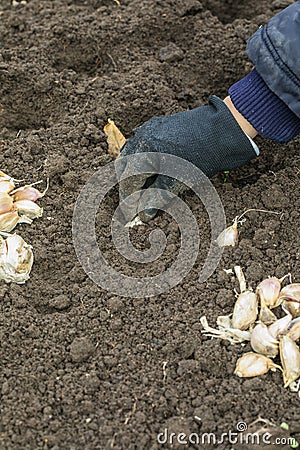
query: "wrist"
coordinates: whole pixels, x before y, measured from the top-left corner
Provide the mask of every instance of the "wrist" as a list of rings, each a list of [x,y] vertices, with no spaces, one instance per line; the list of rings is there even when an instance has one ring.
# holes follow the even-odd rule
[[[250,123],[235,107],[232,101],[231,100],[230,96],[228,96],[223,100],[226,105],[238,123],[241,128],[244,132],[246,134],[252,139],[259,133],[257,131]]]
[[[255,68],[250,73],[229,88],[229,94],[231,102],[236,110],[245,118],[260,135],[271,140],[282,143],[288,142],[300,133],[300,119],[266,84]]]

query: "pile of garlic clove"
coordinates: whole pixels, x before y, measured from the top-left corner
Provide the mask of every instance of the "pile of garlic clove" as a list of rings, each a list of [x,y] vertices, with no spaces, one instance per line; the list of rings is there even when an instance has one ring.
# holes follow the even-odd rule
[[[300,340],[300,283],[293,283],[281,288],[282,283],[286,276],[282,278],[270,277],[262,281],[257,287],[255,292],[246,287],[244,275],[240,267],[236,266],[235,271],[240,283],[240,292],[234,306],[233,313],[228,316],[221,316],[217,318],[218,329],[209,327],[205,316],[201,317],[200,321],[204,329],[202,332],[209,336],[225,339],[233,343],[249,341],[253,351],[245,354],[238,360],[234,374],[240,377],[252,377],[264,374],[270,370],[274,371],[278,369],[282,371],[284,387],[291,386],[300,376],[300,349],[296,342]],[[272,310],[280,307],[286,315],[279,320]],[[281,364],[276,364],[273,360],[279,356]]]
[[[44,196],[49,186],[42,193],[32,185],[26,185],[22,187],[16,188],[14,179],[0,170],[0,279],[8,283],[13,282],[21,284],[28,280],[33,262],[33,256],[32,247],[25,242],[17,233],[9,234],[19,223],[24,223],[31,224],[34,219],[42,216],[43,210],[40,206],[36,204],[36,201]]]

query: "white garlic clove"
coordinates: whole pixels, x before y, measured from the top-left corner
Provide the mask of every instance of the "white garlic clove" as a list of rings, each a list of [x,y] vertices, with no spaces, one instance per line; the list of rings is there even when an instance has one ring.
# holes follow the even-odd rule
[[[283,368],[284,387],[288,387],[293,381],[297,380],[300,376],[300,352],[299,348],[296,344],[290,337],[286,335],[281,338],[279,346],[280,352],[280,357]]]
[[[235,220],[232,226],[229,227],[222,231],[218,237],[216,241],[219,247],[231,246],[233,247],[237,245],[238,241],[238,236],[237,221]]]
[[[268,327],[270,334],[276,339],[283,335],[287,332],[288,328],[291,323],[292,319],[292,315],[291,314],[287,314],[287,315],[277,320]]]
[[[43,193],[38,190],[32,186],[28,185],[17,189],[12,193],[14,201],[16,202],[22,200],[29,200],[34,202],[45,195],[45,192]]]
[[[234,307],[232,318],[232,327],[236,329],[245,330],[249,328],[255,321],[257,317],[258,311],[258,302],[257,295],[253,292],[248,290],[241,293],[238,297]]]
[[[0,231],[4,232],[8,232],[12,231],[19,222],[19,218],[20,219],[18,215],[15,211],[11,211],[0,215]]]
[[[4,193],[8,194],[9,193],[13,190],[15,186],[12,179],[10,179],[4,180],[0,178],[0,193]]]
[[[20,284],[23,284],[29,277],[33,262],[33,258],[32,247],[25,242],[19,235],[13,234],[4,239],[0,235],[0,279],[1,279],[8,283],[13,282]]]
[[[274,370],[278,369],[276,368],[281,369],[281,367],[277,365],[269,358],[263,355],[251,352],[245,354],[237,361],[236,368],[234,374],[240,377],[252,377],[262,375],[266,373],[270,370],[276,371]]]
[[[291,338],[294,341],[296,341],[300,339],[300,317],[294,319],[290,324],[287,331],[287,336]]]
[[[250,343],[253,350],[258,353],[268,357],[273,358],[277,356],[278,352],[278,348],[279,342],[271,334],[268,328],[265,324],[261,323],[256,325],[252,331]]]
[[[298,302],[291,301],[287,300],[284,300],[282,304],[282,309],[287,313],[291,314],[293,318],[295,318],[300,317],[300,303]]]
[[[279,299],[281,299],[281,301],[286,300],[300,302],[300,283],[294,283],[284,287],[281,291],[279,295]]]
[[[30,200],[21,200],[14,202],[14,207],[19,214],[24,215],[31,219],[38,218],[36,217],[41,217],[43,213],[43,209],[37,205],[37,204]]]
[[[15,186],[13,178],[1,171],[0,172],[0,193],[9,193],[13,190]]]
[[[280,293],[281,286],[281,282],[278,278],[274,277],[269,277],[261,282],[258,286],[257,288],[257,292],[260,298],[264,303],[266,306],[271,308],[275,307]]]
[[[5,193],[0,193],[0,214],[2,214],[11,211],[13,207],[13,200],[11,196],[9,194]]]

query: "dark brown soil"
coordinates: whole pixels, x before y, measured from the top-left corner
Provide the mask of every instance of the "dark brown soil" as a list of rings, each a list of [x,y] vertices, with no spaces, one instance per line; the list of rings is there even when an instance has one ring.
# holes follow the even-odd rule
[[[20,3],[2,0],[0,16],[1,47],[0,60],[0,90],[1,170],[30,182],[50,176],[50,189],[41,203],[44,207],[44,217],[29,225],[19,226],[19,233],[34,246],[35,262],[30,280],[23,286],[1,284],[0,355],[0,448],[22,450],[48,449],[55,450],[194,448],[247,449],[257,447],[225,444],[207,445],[159,445],[156,435],[167,427],[170,433],[234,432],[239,421],[249,424],[260,416],[279,425],[284,421],[289,424],[291,434],[300,440],[299,396],[283,388],[281,374],[277,372],[253,379],[241,380],[233,375],[236,360],[247,348],[201,336],[199,318],[205,314],[212,325],[218,315],[231,313],[237,281],[223,271],[238,264],[244,267],[247,279],[253,286],[264,277],[292,272],[294,281],[300,282],[299,225],[299,138],[284,147],[260,139],[261,156],[246,167],[231,173],[225,184],[221,173],[213,181],[223,202],[228,221],[247,208],[261,207],[283,212],[281,217],[252,213],[241,229],[239,248],[226,250],[218,269],[206,283],[198,284],[197,277],[209,244],[210,233],[206,215],[191,192],[184,195],[201,227],[201,252],[194,268],[186,279],[169,292],[150,299],[132,299],[117,297],[94,285],[80,266],[73,249],[71,228],[73,208],[82,186],[97,169],[110,161],[102,128],[110,116],[128,137],[135,126],[155,115],[163,115],[205,104],[209,94],[225,97],[229,86],[252,67],[245,54],[246,39],[262,24],[290,2],[274,0],[234,1],[203,0],[120,0],[120,7],[114,0],[29,0]],[[147,273],[160,273],[173,261],[181,244],[176,223],[161,213],[149,227],[143,226],[132,231],[133,242],[143,248],[146,234],[157,225],[164,230],[168,238],[166,253]],[[130,265],[114,254],[110,240],[110,218],[117,204],[117,193],[113,191],[98,218],[99,240],[108,259],[110,251],[115,256],[112,262],[126,273],[145,273],[145,268]],[[179,47],[171,52],[161,50],[171,43]],[[265,448],[289,448],[282,444]]]

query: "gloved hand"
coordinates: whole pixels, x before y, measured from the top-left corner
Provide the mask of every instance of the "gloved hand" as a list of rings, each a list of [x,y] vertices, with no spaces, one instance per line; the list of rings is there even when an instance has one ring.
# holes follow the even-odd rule
[[[134,134],[126,143],[122,149],[119,159],[122,173],[126,170],[126,166],[122,165],[122,157],[128,155],[139,153],[155,152],[171,154],[182,158],[194,164],[206,175],[210,177],[220,171],[230,170],[243,165],[256,156],[255,152],[250,141],[237,122],[228,108],[221,99],[215,96],[210,96],[208,105],[167,116],[153,118],[134,130]],[[130,177],[119,182],[120,200],[124,200],[131,194],[144,188],[157,188],[177,194],[182,191],[182,185],[178,181],[163,175],[158,175],[153,181],[153,173],[160,168],[156,167],[152,157],[148,162],[146,157],[144,162],[145,166],[140,168],[149,172],[135,177]],[[131,220],[137,215],[138,205],[126,204],[126,200],[121,209],[126,219]],[[141,220],[147,222],[156,216],[157,210],[152,208],[139,213]],[[169,200],[166,194],[166,202]]]

